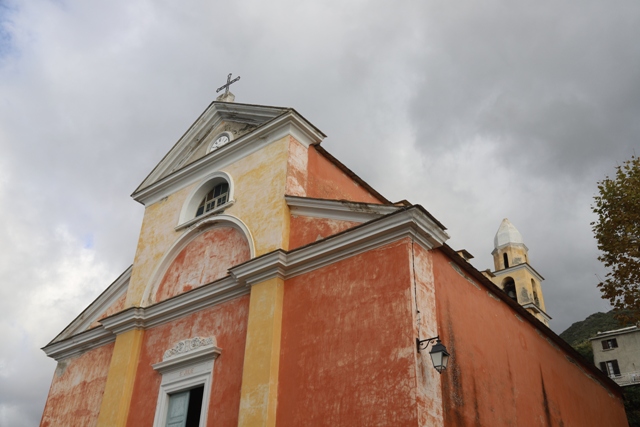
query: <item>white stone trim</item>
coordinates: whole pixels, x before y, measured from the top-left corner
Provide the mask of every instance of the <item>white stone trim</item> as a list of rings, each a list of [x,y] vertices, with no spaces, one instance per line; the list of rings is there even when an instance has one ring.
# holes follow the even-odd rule
[[[404,237],[411,237],[428,250],[441,246],[449,236],[433,221],[417,209],[413,208],[396,213],[316,243],[290,252],[276,251],[230,269],[230,274],[239,281],[248,285],[255,284],[274,277],[288,279],[308,272],[398,240]]]
[[[411,237],[427,250],[441,246],[449,236],[440,227],[417,207],[413,207],[376,220],[320,242],[288,252],[277,250],[246,262],[229,270],[231,275],[212,283],[147,307],[130,308],[100,321],[102,326],[96,329],[95,336],[82,334],[60,343],[47,346],[43,350],[52,357],[64,358],[66,354],[82,352],[102,344],[102,340],[115,340],[115,335],[134,329],[147,329],[173,320],[249,293],[249,286],[274,277],[287,279],[300,275],[378,247],[405,237]]]
[[[541,315],[548,321],[552,320],[552,319],[548,314],[535,304],[533,303],[528,303],[521,306],[526,309],[531,309]]]
[[[88,331],[80,333],[72,337],[59,342],[51,343],[42,348],[47,356],[59,361],[78,355],[90,350],[115,341],[116,336],[110,331],[106,330],[103,326],[99,326]]]
[[[75,319],[57,336],[53,339],[51,343],[59,342],[89,329],[93,322],[123,295],[127,292],[133,266],[129,266],[114,282]]]
[[[385,205],[353,202],[341,200],[330,200],[318,199],[294,196],[285,196],[285,199],[290,209],[290,213],[293,215],[349,221],[362,223],[387,215],[401,209],[401,207]]]
[[[145,308],[131,308],[101,321],[104,328],[116,334],[122,333],[137,328],[147,329],[222,303],[240,296],[248,294],[250,290],[229,276],[218,281],[195,289],[189,292]]]
[[[527,270],[529,272],[537,279],[541,287],[541,282],[544,281],[544,277],[543,277],[532,267],[527,263],[523,263],[513,266],[509,267],[505,269],[499,270],[494,271],[493,274],[497,277],[501,278],[509,275],[509,273],[523,269]]]
[[[234,192],[235,188],[233,179],[229,174],[223,171],[217,171],[207,176],[196,188],[194,188],[184,202],[179,216],[178,223],[175,229],[178,230],[193,224],[206,217],[230,207],[234,202]],[[227,203],[218,207],[213,210],[196,217],[197,210],[200,203],[205,196],[214,186],[223,182],[227,182],[229,189],[227,199]]]
[[[243,221],[234,216],[223,214],[219,214],[204,218],[193,225],[181,236],[177,239],[165,254],[161,262],[158,264],[146,286],[141,303],[146,306],[155,303],[151,299],[170,265],[178,254],[194,239],[200,234],[213,228],[230,227],[234,228],[241,232],[246,238],[250,251],[250,258],[255,257],[255,243],[252,235],[249,229]]]
[[[202,407],[199,424],[200,427],[206,426],[208,408],[210,400],[214,364],[215,360],[221,353],[221,349],[217,347],[215,337],[202,338],[196,337],[191,339],[184,340],[176,344],[173,348],[181,345],[188,350],[172,356],[167,354],[171,349],[166,350],[163,361],[152,365],[153,369],[159,372],[162,376],[153,427],[165,427],[170,394],[185,391],[203,385]],[[198,345],[193,345],[194,341]]]
[[[131,195],[135,200],[145,205],[154,203],[184,187],[194,182],[204,179],[211,170],[219,170],[283,138],[288,135],[292,136],[306,147],[312,144],[319,144],[325,136],[293,110],[289,110],[231,143],[225,145],[163,178],[154,171],[150,177]],[[167,163],[173,160],[166,159]]]

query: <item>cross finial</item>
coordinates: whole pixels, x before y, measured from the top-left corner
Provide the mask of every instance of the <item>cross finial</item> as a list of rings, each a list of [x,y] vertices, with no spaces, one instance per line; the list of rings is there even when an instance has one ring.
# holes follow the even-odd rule
[[[227,79],[227,83],[216,90],[216,93],[220,92],[221,90],[225,89],[224,97],[227,97],[229,93],[229,86],[240,79],[240,76],[236,77],[235,79],[231,80],[232,73],[229,73]]]

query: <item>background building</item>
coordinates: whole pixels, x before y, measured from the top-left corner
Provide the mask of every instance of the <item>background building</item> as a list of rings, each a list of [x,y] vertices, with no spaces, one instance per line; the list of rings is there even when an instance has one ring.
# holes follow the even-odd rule
[[[636,325],[615,330],[603,332],[598,332],[596,336],[590,339],[592,345],[594,357],[594,363],[617,383],[621,386],[636,385],[640,384],[640,329]]]
[[[129,426],[392,426],[627,425],[619,387],[591,364],[587,363],[533,314],[488,279],[445,243],[448,237],[444,226],[420,205],[390,202],[320,146],[324,134],[293,109],[235,103],[230,93],[211,104],[134,192],[132,197],[146,207],[134,263],[43,350],[58,361],[41,426]],[[419,341],[438,337],[450,353],[449,367],[441,374],[434,369],[427,348],[421,350]],[[505,243],[515,251],[516,241]]]

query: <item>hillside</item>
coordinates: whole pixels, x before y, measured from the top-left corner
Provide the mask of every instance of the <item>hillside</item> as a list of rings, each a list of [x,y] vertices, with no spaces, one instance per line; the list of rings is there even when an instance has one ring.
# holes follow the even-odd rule
[[[595,336],[597,332],[607,331],[624,327],[621,323],[614,318],[614,311],[612,310],[606,313],[599,312],[588,316],[585,320],[573,323],[572,325],[559,335],[566,341],[566,342],[573,346],[583,342],[589,338]]]

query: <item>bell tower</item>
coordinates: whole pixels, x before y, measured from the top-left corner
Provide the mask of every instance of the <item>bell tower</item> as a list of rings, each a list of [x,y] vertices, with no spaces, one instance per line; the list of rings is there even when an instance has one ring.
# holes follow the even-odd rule
[[[492,281],[512,298],[547,326],[551,318],[546,314],[541,282],[545,279],[529,264],[528,249],[524,242],[521,234],[509,220],[504,218],[494,238],[494,247],[493,254],[495,271],[489,275]]]

